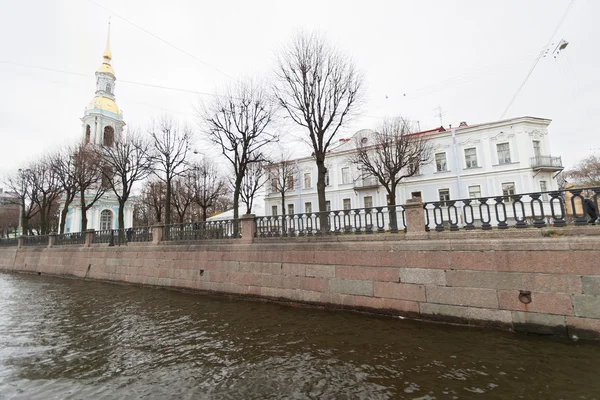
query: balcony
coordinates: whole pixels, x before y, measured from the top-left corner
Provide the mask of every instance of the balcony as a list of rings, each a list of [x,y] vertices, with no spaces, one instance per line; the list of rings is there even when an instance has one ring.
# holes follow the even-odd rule
[[[540,171],[544,170],[549,171],[560,171],[564,169],[562,162],[561,157],[544,156],[540,155],[541,156],[531,157],[531,166],[534,171]]]
[[[378,180],[374,177],[369,177],[367,178],[359,179],[354,182],[354,190],[364,190],[376,188],[379,186]]]

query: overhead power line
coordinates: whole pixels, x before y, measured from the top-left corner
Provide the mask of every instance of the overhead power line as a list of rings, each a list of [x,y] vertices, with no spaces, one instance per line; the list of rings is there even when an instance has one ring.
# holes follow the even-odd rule
[[[533,72],[540,60],[543,56],[547,48],[569,13],[576,0],[571,0],[571,1],[562,16],[559,22],[547,42],[543,47],[536,59],[534,61],[524,80],[518,88],[516,92],[505,109],[500,118],[503,119],[524,86]]]

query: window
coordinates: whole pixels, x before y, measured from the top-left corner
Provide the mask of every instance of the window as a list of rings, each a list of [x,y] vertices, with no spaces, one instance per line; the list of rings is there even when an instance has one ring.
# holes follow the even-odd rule
[[[441,203],[441,206],[445,206],[447,205],[446,202],[450,200],[450,194],[449,189],[445,189],[440,189],[438,190],[439,194],[439,199]]]
[[[469,195],[470,198],[480,198],[481,196],[481,189],[480,185],[473,185],[468,187]]]
[[[311,177],[311,173],[310,172],[304,174],[304,188],[307,189],[312,187]]]
[[[541,155],[541,142],[536,140],[537,141],[533,141],[533,143],[534,157],[539,158]]]
[[[111,182],[114,176],[113,171],[111,167],[107,165],[106,165],[102,167],[102,175],[101,184],[102,188],[109,189],[111,186]]]
[[[86,144],[90,142],[91,138],[91,129],[89,124],[87,125],[86,125],[85,142]]]
[[[101,212],[100,223],[100,230],[111,230],[112,228],[112,212],[109,210],[104,210]]]
[[[502,183],[502,190],[505,202],[512,202],[512,198],[508,197],[515,194],[515,186],[514,182],[508,182],[506,183]]]
[[[364,208],[372,208],[373,206],[373,200],[372,196],[365,196],[363,202],[364,200]]]
[[[306,202],[305,205],[305,213],[312,213],[312,203],[310,202]]]
[[[271,187],[272,193],[274,193],[278,192],[278,179],[276,178],[272,178],[271,181]]]
[[[324,178],[325,184],[325,186],[329,186],[330,184],[330,179],[329,172],[328,170],[325,174]]]
[[[474,168],[478,167],[477,160],[476,148],[468,148],[464,150],[465,156],[466,168]]]
[[[545,181],[540,181],[540,190],[541,192],[545,192],[548,190],[547,187],[547,182]],[[544,201],[548,201],[548,195],[547,193],[543,193],[542,196],[542,200]]]
[[[408,169],[409,167],[409,172],[410,176],[419,175],[420,175],[420,162],[421,161],[417,160],[410,163]]]
[[[438,172],[442,172],[447,171],[446,153],[436,153],[435,155],[436,167],[436,171]]]
[[[351,208],[351,199],[349,198],[345,198],[347,199],[343,199],[343,209],[346,210],[350,210]]]
[[[419,191],[414,191],[416,192],[411,192],[411,198],[420,198],[418,199],[422,198],[421,192]]]
[[[272,208],[272,216],[277,216],[277,205],[273,205]]]
[[[511,160],[509,143],[501,143],[497,145],[498,163],[501,164],[507,164],[511,163]]]
[[[112,88],[110,84],[107,84],[106,87],[106,92],[110,94],[112,93]]]
[[[345,184],[351,183],[350,176],[350,169],[349,167],[346,167],[342,168],[342,183]]]
[[[293,215],[295,210],[294,209],[294,204],[288,204],[288,215]]]
[[[113,146],[114,142],[114,128],[110,126],[106,126],[104,129],[103,144],[105,146]]]
[[[294,177],[292,176],[288,176],[287,179],[287,189],[289,190],[293,190],[294,188]]]
[[[331,203],[328,199],[326,202],[326,211],[331,211]]]
[[[386,196],[386,203],[387,205],[391,205],[390,200],[391,202],[390,197],[390,196],[388,193]]]

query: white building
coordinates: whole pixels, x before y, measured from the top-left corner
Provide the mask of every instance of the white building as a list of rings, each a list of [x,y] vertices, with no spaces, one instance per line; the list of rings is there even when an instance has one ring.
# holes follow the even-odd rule
[[[551,157],[548,136],[548,127],[551,120],[532,117],[522,117],[469,126],[465,122],[456,128],[439,128],[423,132],[432,139],[434,150],[433,162],[421,167],[419,174],[402,180],[397,189],[397,203],[402,204],[412,196],[420,196],[424,202],[428,202],[544,191],[557,189],[555,175],[563,169],[560,157]],[[375,179],[362,179],[357,166],[350,163],[347,158],[355,151],[356,139],[368,141],[371,130],[361,130],[351,138],[339,140],[339,145],[331,150],[326,159],[328,178],[326,190],[327,208],[333,210],[387,206],[387,192]],[[293,190],[286,193],[286,204],[282,206],[280,194],[269,186],[265,198],[265,208],[267,215],[280,215],[284,206],[286,214],[293,214],[319,211],[316,186],[317,172],[314,157],[304,157],[293,161],[297,164],[298,177],[295,181]]]
[[[103,55],[103,62],[95,73],[96,79],[96,89],[95,96],[85,110],[82,119],[82,134],[81,139],[85,144],[110,146],[121,137],[125,124],[122,113],[117,106],[115,96],[115,88],[116,76],[111,64],[112,57],[110,46],[110,27],[105,49]],[[87,212],[87,229],[106,230],[118,228],[118,204],[115,194],[108,188],[106,192]],[[65,232],[81,232],[81,208],[77,198],[70,204],[65,224]],[[133,222],[133,205],[130,200],[124,208],[125,228],[131,227]]]

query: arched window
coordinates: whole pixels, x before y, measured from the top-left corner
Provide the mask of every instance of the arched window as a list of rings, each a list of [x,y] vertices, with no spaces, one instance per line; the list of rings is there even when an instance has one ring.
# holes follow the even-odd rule
[[[112,212],[109,210],[104,210],[101,212],[100,225],[100,230],[111,230],[112,228]]]
[[[112,94],[112,88],[110,84],[107,84],[106,87],[106,92],[110,94]]]
[[[86,144],[90,142],[91,138],[91,128],[89,124],[86,126],[85,141]]]
[[[112,146],[114,143],[114,131],[113,127],[107,125],[104,129],[103,145],[106,146]]]

